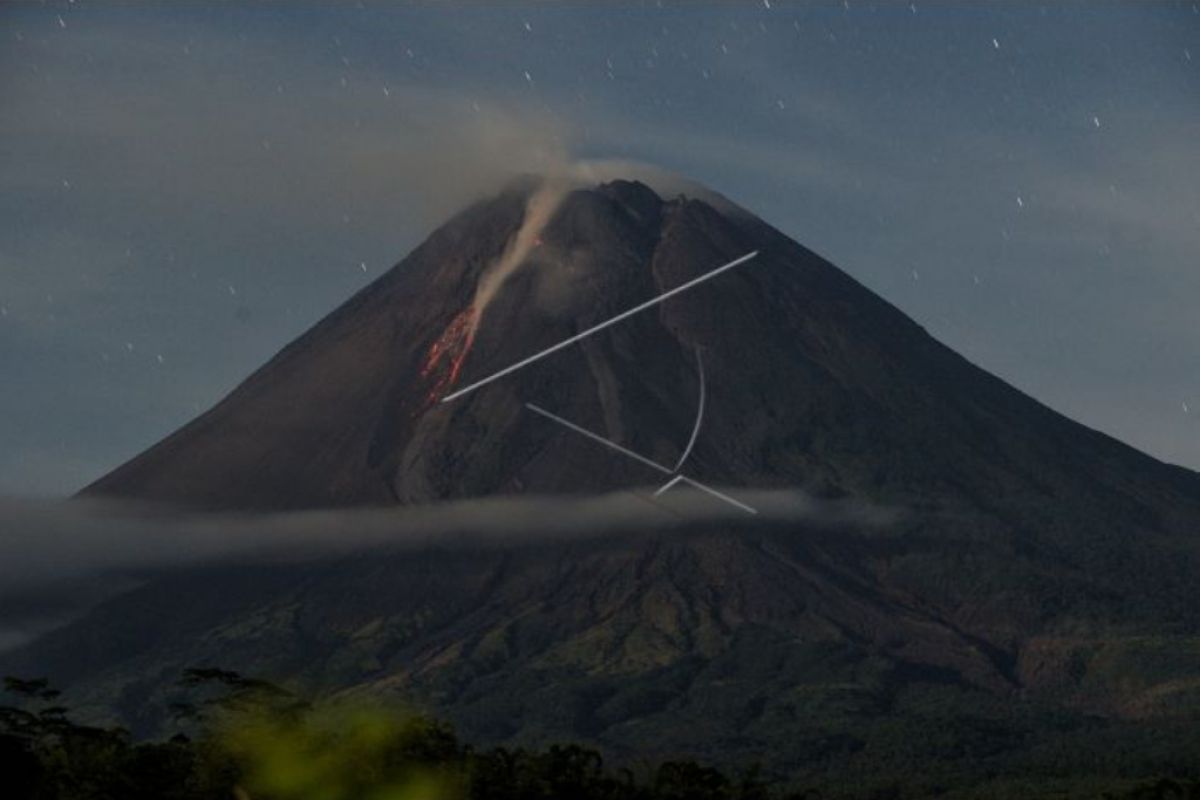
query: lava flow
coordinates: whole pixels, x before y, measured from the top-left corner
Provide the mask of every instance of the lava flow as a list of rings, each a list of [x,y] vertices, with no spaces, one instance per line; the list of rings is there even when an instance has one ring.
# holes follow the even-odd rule
[[[433,381],[426,398],[430,404],[438,401],[456,382],[475,335],[475,306],[470,306],[454,317],[441,335],[430,346],[420,372],[421,378],[428,379],[433,375]]]

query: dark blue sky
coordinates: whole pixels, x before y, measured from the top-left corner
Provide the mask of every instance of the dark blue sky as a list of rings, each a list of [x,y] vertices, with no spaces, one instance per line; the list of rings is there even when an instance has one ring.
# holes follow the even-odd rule
[[[1200,468],[1200,16],[1194,4],[769,3],[486,6],[251,6],[119,6],[80,0],[0,8],[0,492],[66,494],[143,449],[213,403],[279,348],[414,247],[440,219],[512,170],[535,169],[570,158],[627,158],[661,165],[712,186],[830,259],[972,360],[1068,415],[1173,462]]]

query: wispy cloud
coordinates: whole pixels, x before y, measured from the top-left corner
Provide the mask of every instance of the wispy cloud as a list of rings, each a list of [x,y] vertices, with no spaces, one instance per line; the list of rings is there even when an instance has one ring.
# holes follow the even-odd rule
[[[186,29],[149,24],[123,25],[95,21],[72,29],[57,58],[34,71],[27,67],[5,77],[5,113],[0,119],[0,139],[6,154],[0,165],[10,203],[69,213],[84,206],[99,212],[65,225],[61,216],[38,218],[42,230],[6,232],[0,257],[13,270],[34,263],[50,266],[4,288],[11,309],[53,287],[67,302],[75,292],[90,300],[120,269],[87,270],[88,282],[64,279],[79,274],[78,251],[97,244],[102,254],[160,224],[178,234],[180,251],[192,244],[188,239],[221,224],[287,232],[309,228],[334,234],[346,216],[367,221],[377,230],[402,220],[408,230],[431,226],[516,174],[562,163],[570,134],[568,123],[527,99],[469,93],[381,74],[368,68],[297,57],[292,47],[257,41],[251,54],[236,36],[211,32],[202,43],[190,45]],[[97,92],[96,74],[124,75]],[[249,60],[259,71],[247,74]]]
[[[781,527],[799,536],[816,527],[872,528],[889,524],[897,518],[897,511],[859,501],[818,499],[800,490],[728,490],[760,511],[750,518],[742,510],[704,494],[681,488],[652,501],[653,488],[593,496],[500,497],[405,508],[317,511],[275,514],[207,515],[187,514],[111,501],[0,499],[0,643],[17,644],[72,617],[93,603],[138,582],[145,574],[215,563],[277,563],[319,559],[378,549],[402,551],[494,548],[558,543],[611,536],[684,535],[718,529],[749,533]]]

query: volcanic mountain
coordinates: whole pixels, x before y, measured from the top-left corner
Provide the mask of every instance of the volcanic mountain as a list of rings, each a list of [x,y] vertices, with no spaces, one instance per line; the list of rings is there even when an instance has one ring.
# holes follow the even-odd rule
[[[1189,728],[1200,710],[1200,475],[1154,459],[1054,412],[963,359],[852,278],[751,214],[714,194],[672,195],[633,181],[570,186],[527,178],[458,214],[397,265],[280,352],[209,412],[89,487],[85,494],[139,499],[204,511],[277,511],[356,506],[402,506],[497,494],[592,494],[654,487],[686,451],[685,474],[725,493],[802,490],[822,503],[890,508],[885,524],[696,524],[686,537],[649,529],[633,537],[341,560],[335,564],[208,568],[149,582],[17,655],[135,720],[176,670],[200,662],[298,680],[320,689],[399,694],[449,715],[468,736],[504,742],[586,738],[614,751],[761,758],[786,775],[827,776],[846,767],[885,777],[924,763],[986,758],[998,774],[1015,765],[1071,764],[1052,741],[1074,741],[1082,754],[1110,736]],[[459,390],[752,252],[748,261],[467,393],[442,402]],[[1131,747],[1140,764],[1199,763],[1200,743],[1187,737]],[[631,458],[529,408],[528,403],[644,457]]]

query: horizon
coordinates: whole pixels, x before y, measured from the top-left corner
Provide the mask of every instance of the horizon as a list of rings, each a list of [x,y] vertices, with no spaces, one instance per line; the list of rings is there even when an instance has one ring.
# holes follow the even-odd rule
[[[687,10],[673,5],[571,10],[541,5],[442,9],[420,6],[312,8],[298,15],[263,6],[110,6],[80,2],[0,8],[2,82],[9,112],[0,128],[0,176],[10,188],[0,229],[0,355],[11,379],[0,399],[0,494],[66,495],[88,484],[208,409],[283,346],[398,261],[468,197],[516,169],[603,156],[655,164],[722,193],[860,281],[966,358],[1062,414],[1170,463],[1200,469],[1200,337],[1195,336],[1194,299],[1200,295],[1200,192],[1190,177],[1200,170],[1195,142],[1199,15],[1194,4],[1055,7],[751,3]]]

